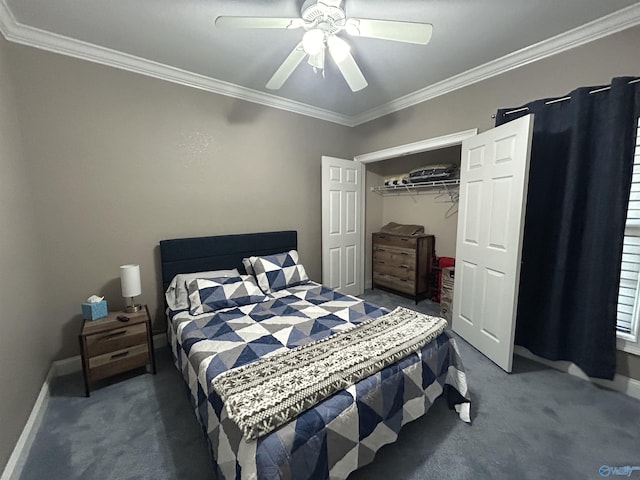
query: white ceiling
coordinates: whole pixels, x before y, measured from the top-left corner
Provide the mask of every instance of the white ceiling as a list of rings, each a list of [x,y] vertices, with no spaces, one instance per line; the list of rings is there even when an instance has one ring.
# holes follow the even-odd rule
[[[217,30],[213,23],[217,16],[244,15],[252,16],[299,17],[302,0],[257,0],[235,1],[185,0],[0,0],[0,29],[9,40],[130,70],[188,85],[349,125],[355,125],[524,64],[630,27],[640,23],[640,2],[631,0],[343,0],[348,17],[424,22],[433,24],[433,38],[426,46],[343,36],[352,46],[352,52],[369,85],[361,92],[351,92],[338,70],[328,60],[325,79],[303,61],[279,91],[266,90],[265,85],[273,73],[301,38],[303,30]]]

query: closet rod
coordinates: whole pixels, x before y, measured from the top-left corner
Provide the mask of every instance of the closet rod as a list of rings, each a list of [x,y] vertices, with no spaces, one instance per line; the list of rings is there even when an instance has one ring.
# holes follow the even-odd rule
[[[568,100],[572,97],[563,97],[545,102],[545,106],[546,105]],[[504,115],[514,114],[523,111],[527,111],[529,107],[520,108],[505,112]],[[601,88],[590,91],[589,94],[592,94],[608,90],[610,90],[611,86],[607,86]],[[640,78],[629,81],[628,84],[640,82]],[[496,114],[492,114],[490,118],[496,118]]]

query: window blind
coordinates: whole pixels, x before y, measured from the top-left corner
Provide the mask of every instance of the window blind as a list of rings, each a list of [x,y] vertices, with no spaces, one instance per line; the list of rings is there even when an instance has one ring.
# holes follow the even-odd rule
[[[628,208],[623,248],[621,275],[619,290],[617,313],[617,328],[619,332],[636,334],[637,318],[638,286],[640,267],[640,122],[638,122],[636,136],[636,143],[631,190]]]

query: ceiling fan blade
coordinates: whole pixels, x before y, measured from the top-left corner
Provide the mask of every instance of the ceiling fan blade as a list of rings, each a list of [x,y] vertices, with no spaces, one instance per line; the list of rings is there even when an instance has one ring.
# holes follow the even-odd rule
[[[356,92],[365,88],[368,84],[350,52],[350,48],[346,42],[340,38],[335,36],[331,36],[327,39],[327,43],[330,54],[352,91]]]
[[[304,58],[306,54],[302,48],[302,42],[300,42],[289,55],[274,74],[266,85],[266,88],[273,90],[277,90],[281,88],[284,83],[289,77]]]
[[[220,16],[216,18],[215,23],[216,27],[221,28],[232,28],[275,29],[290,29],[302,27],[305,23],[303,19],[299,18],[284,18],[252,17],[224,16]]]
[[[351,18],[346,21],[345,30],[351,35],[417,44],[426,45],[431,39],[433,29],[432,24],[382,20],[360,19]]]

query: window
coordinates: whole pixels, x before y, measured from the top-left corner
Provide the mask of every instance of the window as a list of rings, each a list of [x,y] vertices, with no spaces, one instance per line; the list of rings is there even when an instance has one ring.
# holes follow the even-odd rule
[[[617,329],[618,337],[618,348],[633,353],[640,354],[640,347],[637,342],[640,312],[640,171],[640,122],[637,123],[636,144],[631,192],[629,202],[623,247],[622,267],[618,301]]]

